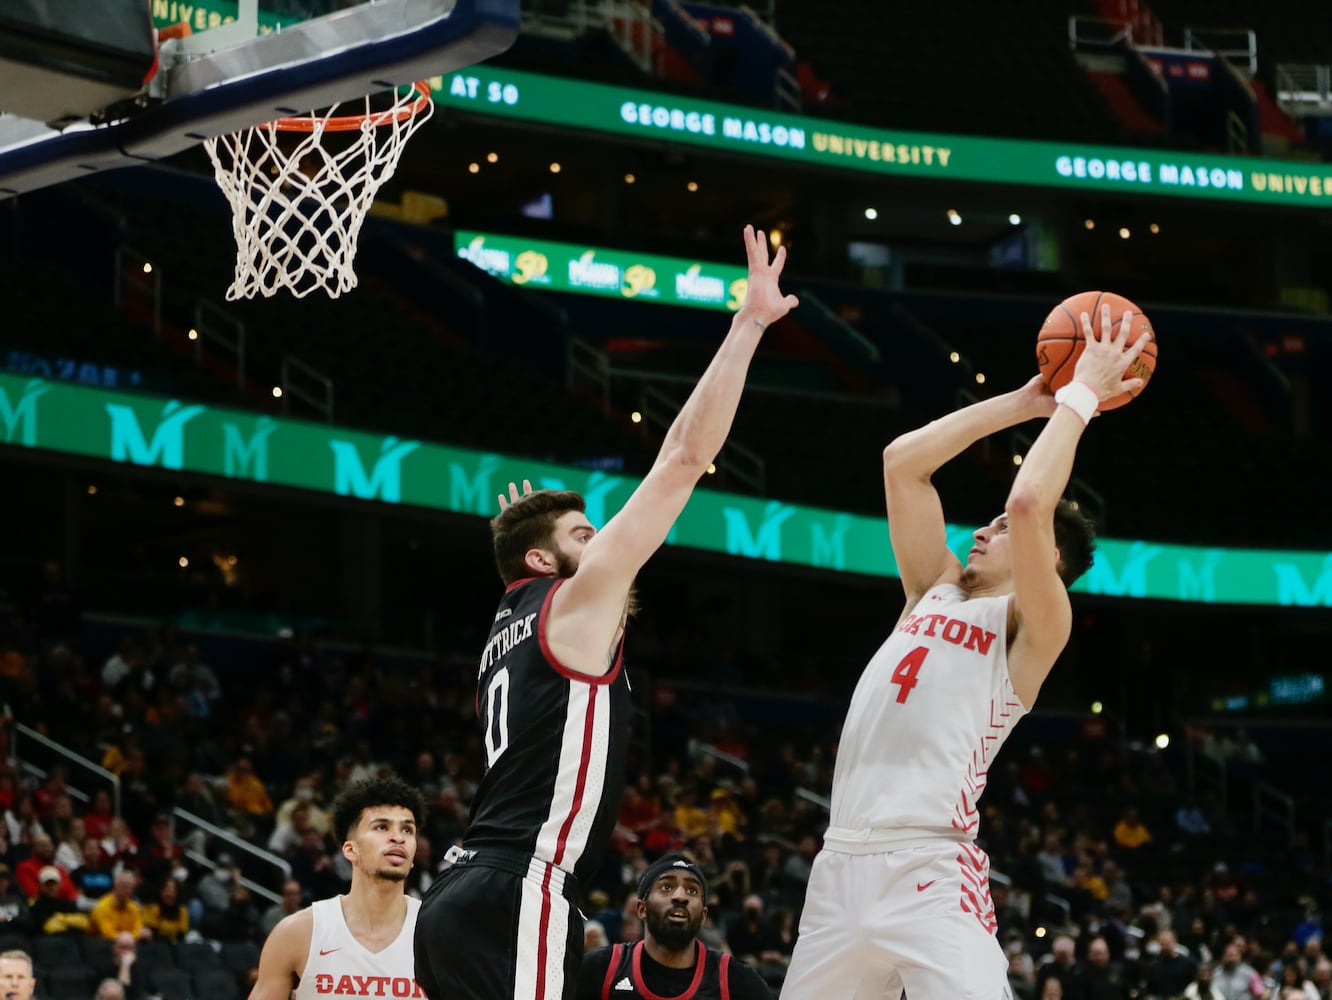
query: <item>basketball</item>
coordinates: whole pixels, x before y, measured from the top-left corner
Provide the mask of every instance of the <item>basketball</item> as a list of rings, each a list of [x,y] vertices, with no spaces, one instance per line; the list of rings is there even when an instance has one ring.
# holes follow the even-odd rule
[[[1036,350],[1040,374],[1053,393],[1072,381],[1075,366],[1085,346],[1080,315],[1087,312],[1099,333],[1101,306],[1108,303],[1116,334],[1124,311],[1133,311],[1130,343],[1135,343],[1144,335],[1152,338],[1125,373],[1124,378],[1142,378],[1145,385],[1137,390],[1120,394],[1101,403],[1098,411],[1103,412],[1123,406],[1141,392],[1154,373],[1157,356],[1157,345],[1150,321],[1131,300],[1110,292],[1086,291],[1069,297],[1053,309],[1046,318],[1038,336]]]

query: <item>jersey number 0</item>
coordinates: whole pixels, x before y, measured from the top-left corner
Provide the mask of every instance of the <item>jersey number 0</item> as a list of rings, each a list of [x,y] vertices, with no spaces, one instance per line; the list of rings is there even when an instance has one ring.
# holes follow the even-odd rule
[[[491,767],[507,747],[509,737],[507,721],[509,672],[506,666],[497,671],[486,691],[484,739],[487,769]]]

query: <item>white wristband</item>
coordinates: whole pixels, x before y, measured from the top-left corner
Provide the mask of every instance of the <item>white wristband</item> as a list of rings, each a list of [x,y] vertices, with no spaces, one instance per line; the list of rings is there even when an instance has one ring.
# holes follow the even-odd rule
[[[1054,395],[1055,403],[1069,407],[1082,421],[1084,426],[1088,424],[1099,408],[1100,400],[1098,393],[1087,384],[1079,381],[1074,381],[1059,389]]]

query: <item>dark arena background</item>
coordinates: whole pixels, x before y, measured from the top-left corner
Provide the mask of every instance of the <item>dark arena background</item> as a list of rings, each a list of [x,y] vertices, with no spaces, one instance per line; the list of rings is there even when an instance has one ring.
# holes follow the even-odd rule
[[[433,75],[434,115],[413,136],[360,231],[354,291],[228,301],[236,252],[231,211],[197,142],[41,177],[0,155],[0,499],[5,540],[0,548],[0,809],[0,944],[36,955],[39,997],[88,998],[111,961],[111,942],[33,915],[21,869],[45,834],[89,907],[109,870],[133,869],[150,916],[171,882],[189,921],[137,945],[153,996],[244,997],[266,932],[287,905],[339,893],[348,875],[322,810],[346,781],[390,767],[424,788],[430,805],[411,891],[419,893],[462,832],[484,758],[473,712],[476,666],[499,593],[486,520],[509,480],[580,490],[598,525],[628,496],[745,294],[741,228],[752,222],[790,254],[783,283],[803,304],[764,337],[727,447],[639,584],[641,608],[625,653],[637,705],[628,791],[608,863],[581,903],[614,942],[642,934],[627,900],[648,858],[689,850],[712,879],[706,941],[747,960],[780,989],[826,811],[839,727],[855,680],[903,607],[883,519],[882,449],[896,435],[1034,376],[1036,336],[1048,311],[1080,290],[1116,291],[1151,317],[1160,364],[1140,399],[1092,421],[1067,494],[1096,519],[1097,565],[1074,589],[1074,637],[989,776],[978,839],[992,857],[995,907],[1015,997],[1171,997],[1235,941],[1267,998],[1329,997],[1332,966],[1322,947],[1332,865],[1332,697],[1332,6],[1301,0],[756,1],[752,7],[664,0],[525,0],[518,40],[502,55]],[[2,17],[0,108],[45,124],[43,142],[83,142],[119,94],[126,122],[171,110],[173,95],[142,93],[144,51],[34,34]],[[997,513],[1038,426],[1027,425],[974,446],[935,477],[957,549]],[[151,0],[153,26],[200,39],[237,18],[236,2]],[[356,14],[356,3],[261,0],[261,29]],[[35,96],[63,76],[88,83],[78,118]],[[17,72],[65,43],[81,62]]]

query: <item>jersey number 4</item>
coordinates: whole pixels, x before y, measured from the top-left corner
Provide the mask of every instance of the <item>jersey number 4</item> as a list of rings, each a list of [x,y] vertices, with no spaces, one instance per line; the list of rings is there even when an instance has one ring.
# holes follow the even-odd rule
[[[487,769],[491,767],[507,747],[509,738],[507,721],[509,678],[509,671],[506,667],[497,671],[486,691],[484,706],[484,739]]]
[[[915,648],[900,661],[892,673],[891,682],[898,685],[899,689],[896,699],[897,703],[905,703],[911,691],[917,684],[917,675],[929,651],[928,647],[921,646]]]

